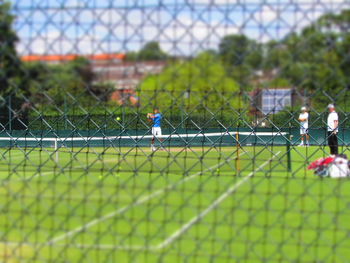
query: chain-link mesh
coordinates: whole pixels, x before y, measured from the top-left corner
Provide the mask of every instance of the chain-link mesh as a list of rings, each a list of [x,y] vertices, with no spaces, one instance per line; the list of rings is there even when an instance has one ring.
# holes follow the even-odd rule
[[[350,2],[346,0],[209,0],[100,0],[18,0],[10,2],[0,2],[0,189],[1,196],[0,238],[0,262],[225,262],[350,262],[350,242],[349,181],[346,177],[349,173],[346,156],[349,152],[350,38]]]

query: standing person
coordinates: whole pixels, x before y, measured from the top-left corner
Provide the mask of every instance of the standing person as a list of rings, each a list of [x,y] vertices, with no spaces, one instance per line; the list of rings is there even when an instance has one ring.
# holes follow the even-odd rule
[[[338,140],[337,136],[339,123],[338,116],[337,112],[335,111],[335,107],[333,104],[329,104],[328,107],[329,112],[327,120],[327,130],[328,140],[328,144],[330,148],[330,154],[333,155],[337,155],[338,153]]]
[[[300,128],[301,142],[299,146],[309,146],[309,140],[308,125],[309,113],[307,112],[307,108],[303,106],[302,108],[301,106],[301,112],[298,119],[300,123]]]
[[[148,113],[147,116],[147,118],[153,121],[152,130],[152,135],[153,135],[151,143],[151,150],[155,152],[156,148],[154,145],[155,142],[155,138],[162,135],[161,126],[162,115],[159,110],[158,108],[154,108],[153,115],[152,113]]]

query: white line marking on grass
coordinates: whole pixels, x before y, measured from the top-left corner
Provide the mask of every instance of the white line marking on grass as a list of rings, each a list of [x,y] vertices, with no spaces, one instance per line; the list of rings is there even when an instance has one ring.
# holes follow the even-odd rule
[[[203,171],[201,171],[187,177],[185,177],[181,180],[177,182],[154,192],[152,194],[141,197],[131,204],[123,207],[105,215],[101,217],[95,219],[85,224],[74,229],[59,236],[53,238],[46,243],[50,245],[70,237],[80,232],[82,232],[91,227],[102,222],[114,217],[117,215],[122,213],[135,206],[140,205],[164,193],[168,190],[172,189],[179,185],[188,181],[203,173],[207,172],[220,167],[230,161],[236,158],[230,158]],[[244,153],[240,154],[243,155]]]
[[[69,247],[79,248],[100,249],[110,249],[133,250],[140,250],[155,251],[163,249],[169,245],[186,232],[195,224],[216,207],[230,195],[233,193],[257,172],[269,163],[282,152],[280,150],[271,158],[265,162],[241,180],[232,186],[224,193],[220,196],[209,206],[199,214],[193,218],[172,234],[169,237],[159,244],[154,246],[129,246],[115,245],[103,244],[95,245],[77,244],[73,244]],[[118,211],[123,210],[125,211],[127,208],[143,202],[149,200],[160,192],[164,192],[168,188],[175,186],[184,182],[184,179],[182,181],[157,191],[151,195],[145,197],[131,205],[122,208],[103,217],[96,219],[85,225],[77,228],[65,234],[55,238],[48,242],[47,245],[52,245],[57,242],[75,234],[84,230],[113,216],[118,214]],[[185,179],[189,180],[199,174],[197,173]],[[67,247],[67,244],[55,244],[55,246],[63,246]],[[219,164],[213,167],[207,169],[212,169],[221,166]]]
[[[123,139],[128,139],[139,140],[144,139],[153,138],[153,135],[142,134],[140,135],[131,135],[115,136],[95,137],[92,136],[88,137],[68,137],[64,138],[56,137],[47,138],[37,137],[0,137],[0,141],[12,141],[16,142],[25,141],[35,141],[33,142],[47,141],[55,143],[60,142],[68,142],[79,141],[87,143],[95,140],[110,141],[112,142],[116,140]],[[188,138],[203,138],[217,136],[222,136],[229,135],[233,137],[238,133],[236,132],[226,132],[208,133],[204,133],[196,132],[198,133],[187,134],[186,133],[184,137],[182,134],[166,134],[158,136],[158,138],[170,139],[175,138],[181,138],[179,139]],[[250,132],[238,132],[239,135],[256,136],[271,136],[286,135],[289,133],[283,132],[256,132],[252,131]]]
[[[32,179],[47,175],[53,174],[55,172],[53,171],[49,171],[51,172],[38,173],[22,179],[17,178],[12,179],[8,177],[4,178],[0,180],[0,187],[8,187],[6,186],[14,182],[26,182],[32,180]]]
[[[14,180],[10,180],[7,182],[18,182],[18,181],[22,182],[29,181],[35,178],[36,178],[53,174],[55,174],[55,172],[58,172],[58,174],[61,174],[62,172],[61,168],[59,171],[55,170],[55,168],[51,168],[54,170],[52,171],[48,171],[44,172],[34,173],[33,175],[26,177],[22,179],[15,178]],[[83,166],[74,166],[70,168],[78,168],[82,167],[83,169]],[[63,171],[64,173],[64,170]]]
[[[81,168],[85,168],[89,166],[78,165],[80,166],[73,166],[65,169],[65,168],[57,170],[56,171],[54,167],[53,169],[52,167],[53,171],[49,171],[43,172],[35,173],[32,175],[22,179],[15,178],[14,180],[8,180],[7,183],[11,182],[24,181],[29,181],[35,178],[36,178],[53,174],[55,174],[55,172],[59,172],[56,174],[60,174],[63,173],[67,170],[72,171],[71,169]],[[114,159],[106,159],[108,160],[103,160],[103,163],[112,162],[116,162],[116,160]],[[6,178],[2,180],[4,181]],[[79,172],[80,171],[75,171],[77,172]],[[72,170],[74,171],[76,170]]]
[[[57,172],[58,172],[57,175],[63,174],[66,170],[64,169],[60,169],[59,171],[54,170],[52,167],[53,171],[50,171],[35,173],[33,175],[23,178],[19,179],[21,178],[16,177],[13,179],[9,179],[9,177],[1,179],[0,182],[0,187],[4,187],[13,182],[26,182],[37,178],[54,174]],[[78,166],[73,166],[69,168],[66,169],[68,170],[78,168],[86,168],[87,166],[80,165]],[[105,160],[103,160],[103,163],[112,162],[116,162],[116,160],[112,158]],[[78,172],[80,171],[75,171]]]
[[[8,155],[1,155],[0,153],[0,162],[1,165],[6,165],[10,164],[10,163],[12,160],[23,159],[26,157],[28,157],[28,155],[25,155],[27,154],[21,152],[19,155],[19,153],[13,154],[6,156]],[[30,156],[36,154],[36,151],[35,153],[31,153]],[[5,162],[3,163],[1,163],[1,162]],[[4,156],[6,157],[3,157]]]
[[[156,249],[162,249],[168,246],[188,230],[210,212],[214,209],[223,201],[229,196],[234,193],[237,189],[252,177],[256,172],[260,170],[265,166],[272,161],[272,159],[280,153],[281,152],[277,152],[273,157],[265,162],[256,169],[248,174],[248,175],[238,182],[236,183],[220,196],[209,206],[204,210],[185,224],[179,229],[177,230],[170,236],[156,247]]]
[[[281,153],[280,151],[270,159],[265,162],[241,180],[232,186],[224,193],[220,196],[208,207],[177,230],[161,243],[155,246],[141,246],[137,245],[133,246],[113,245],[105,244],[94,245],[80,244],[74,244],[70,245],[64,244],[53,244],[71,236],[88,228],[112,217],[126,210],[131,207],[149,200],[163,192],[193,178],[201,173],[201,171],[188,177],[176,183],[159,190],[150,195],[144,197],[132,204],[116,211],[94,220],[86,224],[53,239],[43,244],[34,243],[10,242],[2,242],[2,244],[6,244],[14,246],[26,244],[33,247],[46,245],[58,247],[68,247],[90,249],[118,249],[122,250],[155,251],[163,249],[172,243],[206,215],[215,208],[230,195],[233,193],[257,172],[265,166]],[[230,159],[209,168],[203,172],[220,167]]]

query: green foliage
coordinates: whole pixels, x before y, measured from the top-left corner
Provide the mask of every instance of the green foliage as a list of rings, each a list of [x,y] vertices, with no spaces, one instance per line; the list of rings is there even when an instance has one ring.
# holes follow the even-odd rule
[[[294,87],[301,93],[311,95],[310,107],[318,111],[324,111],[325,106],[330,102],[336,103],[339,108],[345,111],[349,110],[348,102],[350,98],[349,84],[350,80],[350,33],[350,10],[344,10],[338,14],[330,14],[324,15],[298,33],[292,33],[280,41],[275,40],[262,44],[243,35],[228,35],[222,38],[217,50],[206,50],[190,60],[175,59],[170,63],[170,56],[163,51],[158,42],[153,41],[145,44],[139,51],[127,53],[127,61],[168,60],[170,65],[160,74],[147,77],[141,84],[138,91],[142,107],[134,109],[125,106],[123,110],[131,115],[151,111],[154,106],[158,106],[169,115],[196,118],[200,116],[209,120],[222,120],[237,126],[247,126],[249,121],[248,110],[248,92],[258,86],[263,88]],[[10,12],[10,3],[0,3],[0,110],[2,115],[7,115],[9,102],[14,112],[22,112],[25,97],[32,105],[32,117],[41,114],[59,115],[66,114],[99,114],[113,109],[114,105],[109,102],[109,98],[114,89],[113,84],[103,83],[94,83],[95,78],[89,61],[83,57],[73,61],[56,65],[50,65],[42,63],[21,63],[15,48],[18,37],[12,27],[15,18]],[[290,125],[289,121],[295,117],[292,109],[287,108],[282,112],[269,117],[272,122],[283,126]],[[262,72],[264,77],[256,77],[257,71]]]
[[[288,47],[284,45],[279,42],[273,41],[269,41],[265,46],[266,53],[267,53],[264,59],[263,65],[265,70],[272,70],[278,68],[283,68],[286,66],[284,65],[289,65],[292,59],[290,52]]]
[[[265,87],[278,87],[278,83],[283,86],[295,87],[300,91],[305,91],[311,95],[310,106],[318,111],[322,111],[328,103],[332,102],[345,109],[350,95],[349,93],[350,73],[350,56],[348,55],[350,48],[350,39],[348,31],[350,27],[350,10],[345,10],[338,14],[328,14],[321,17],[313,23],[305,28],[299,33],[292,33],[286,37],[281,41],[270,41],[264,45],[263,70],[265,73],[270,73],[270,77],[265,79],[263,85]],[[238,50],[234,52],[242,52],[245,50]],[[279,83],[282,78],[284,83]]]
[[[15,18],[10,12],[11,5],[7,2],[0,4],[0,68],[0,95],[5,96],[9,94],[13,89],[12,84],[20,84],[18,79],[21,75],[20,69],[21,67],[21,63],[17,55],[15,47],[18,40],[18,38],[15,32],[12,28],[13,23]]]
[[[291,85],[290,81],[288,80],[290,79],[282,78],[275,78],[273,79],[267,83],[268,85],[268,87],[272,88],[277,87],[279,88],[284,87],[290,87]]]
[[[146,43],[139,52],[131,52],[127,53],[127,57],[126,55],[128,61],[148,61],[161,60],[165,60],[169,57],[161,48],[158,42],[154,41]]]
[[[101,103],[107,102],[110,94],[114,89],[112,85],[102,83],[98,84],[93,84],[94,76],[89,61],[84,58],[76,58],[78,59],[66,63],[55,65],[49,65],[41,63],[26,63],[27,81],[30,101],[34,104],[35,108],[41,112],[55,112],[59,113],[78,112],[89,112],[95,108],[99,107]]]
[[[8,121],[16,116],[25,115],[23,110],[24,98],[27,95],[26,90],[26,86],[24,82],[24,77],[26,73],[18,56],[16,50],[16,44],[18,40],[17,34],[12,28],[15,17],[10,13],[11,7],[10,3],[5,1],[0,3],[0,123],[8,128],[13,125]],[[11,110],[9,109],[9,105],[11,105]]]
[[[295,127],[299,128],[300,125],[298,121],[299,111],[300,107],[296,108],[286,107],[285,109],[275,114],[272,114],[268,116],[267,117],[268,120],[267,125],[272,128],[278,127],[279,128],[290,128]]]
[[[253,68],[258,68],[261,62],[262,56],[261,52],[260,47],[255,41],[250,39],[244,35],[229,35],[224,37],[221,41],[219,45],[219,53],[226,66],[234,66],[232,67],[239,66],[245,64]]]
[[[239,86],[235,81],[227,76],[224,68],[220,61],[210,51],[199,54],[194,60],[182,62],[177,62],[167,68],[164,72],[157,76],[150,76],[143,82],[140,88],[141,105],[149,110],[156,106],[162,109],[167,109],[171,112],[177,112],[184,111],[188,113],[194,112],[195,113],[211,112],[230,111],[238,110],[247,106],[239,95]]]
[[[219,54],[225,66],[226,72],[234,79],[241,84],[243,88],[247,90],[250,87],[249,80],[255,70],[257,70],[261,68],[263,60],[262,51],[262,47],[257,43],[253,40],[244,35],[229,35],[224,37],[221,41],[219,45]]]
[[[0,4],[0,69],[0,96],[5,97],[12,93],[15,86],[20,86],[21,68],[21,63],[17,55],[16,48],[15,48],[18,38],[15,32],[12,28],[13,23],[15,18],[10,12],[11,7],[9,3],[5,2]],[[20,90],[17,90],[16,94],[20,93]]]

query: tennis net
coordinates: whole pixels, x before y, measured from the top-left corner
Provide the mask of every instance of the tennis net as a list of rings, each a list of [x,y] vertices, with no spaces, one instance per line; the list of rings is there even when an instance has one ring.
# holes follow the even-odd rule
[[[290,171],[291,166],[289,134],[284,132],[248,132],[228,131],[226,132],[194,133],[180,134],[176,133],[157,136],[150,152],[151,140],[154,136],[148,134],[130,135],[71,137],[0,137],[0,145],[4,150],[2,163],[11,162],[13,152],[21,152],[16,158],[30,159],[35,152],[39,152],[41,161],[32,163],[22,162],[26,171],[35,170],[37,166],[41,170],[49,170],[55,167],[60,167],[61,172],[76,170],[100,170],[109,173],[121,170],[119,163],[128,162],[137,159],[136,163],[141,162],[135,166],[124,166],[123,171],[132,173],[135,169],[139,172],[154,172],[147,163],[147,160],[153,165],[156,159],[168,159],[168,163],[164,165],[159,165],[157,171],[163,174],[175,171],[180,172],[184,168],[180,166],[180,170],[174,167],[173,163],[181,162],[188,166],[190,172],[192,163],[199,159],[205,167],[205,162],[214,163],[234,164],[225,168],[233,174],[239,174],[243,170],[251,170],[255,163],[264,162],[273,157],[276,152],[282,152],[275,162],[281,171]],[[77,167],[73,165],[77,159],[81,159],[81,165]],[[150,162],[149,157],[155,158]],[[96,164],[92,168],[91,163]],[[269,173],[273,172],[272,168]]]
[[[284,132],[253,132],[219,132],[205,133],[201,132],[180,134],[176,133],[156,136],[150,135],[148,133],[135,135],[97,136],[65,137],[34,137],[30,136],[22,137],[0,137],[0,147],[36,148],[53,148],[57,149],[65,147],[146,147],[150,145],[150,140],[154,137],[160,147],[193,147],[204,146],[208,147],[231,146],[238,146],[279,145],[288,145],[289,142],[288,133]]]

